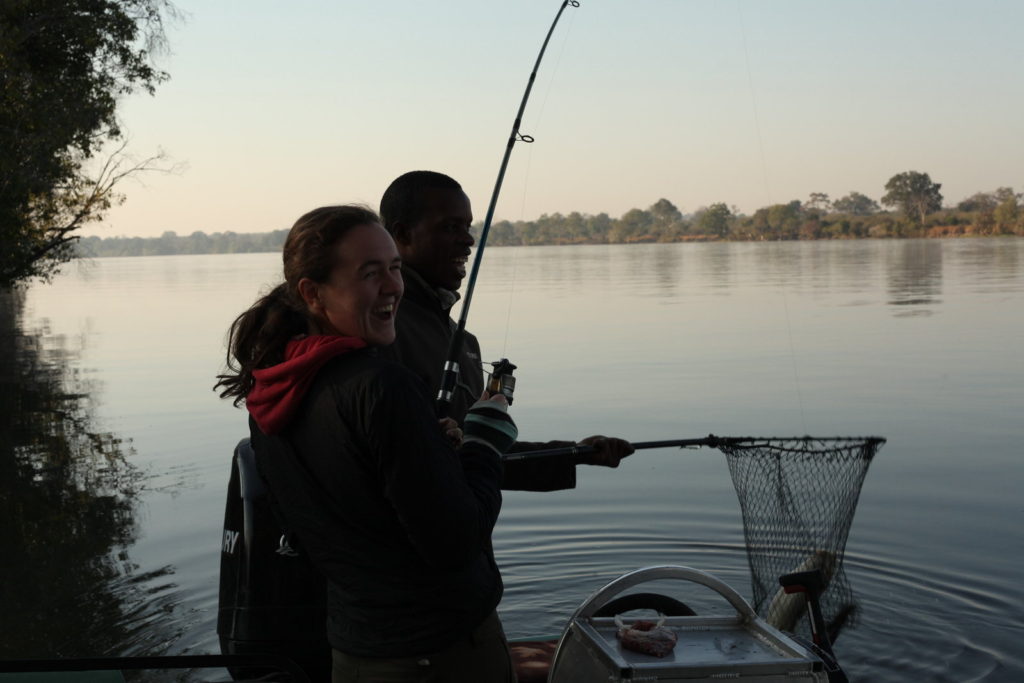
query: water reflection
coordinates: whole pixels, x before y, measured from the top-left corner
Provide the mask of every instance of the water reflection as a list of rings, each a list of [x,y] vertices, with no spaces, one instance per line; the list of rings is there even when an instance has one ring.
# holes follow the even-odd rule
[[[885,249],[885,243],[879,240],[856,240],[830,246],[831,286],[840,292],[860,294],[871,292],[875,283],[881,279],[880,264],[884,263],[883,253]],[[845,305],[869,305],[873,299],[866,297],[857,299]]]
[[[933,306],[942,302],[939,296],[942,290],[943,260],[942,246],[938,241],[921,239],[903,241],[891,252],[887,260],[887,279],[888,305],[900,307],[894,315],[898,317],[926,316],[934,313]]]
[[[985,293],[996,292],[1004,294],[1021,290],[1024,280],[1021,276],[1022,241],[1017,238],[996,238],[990,239],[965,241],[960,248],[953,253],[952,262],[963,279],[964,285],[972,290]]]
[[[802,243],[784,242],[757,243],[760,249],[758,256],[751,264],[753,281],[760,284],[776,287],[784,287],[803,280],[804,271]]]
[[[727,294],[729,289],[732,285],[733,257],[733,243],[723,242],[721,243],[712,243],[705,245],[699,265],[699,278],[707,283],[708,287],[721,294]]]
[[[683,252],[668,245],[655,245],[659,247],[651,255],[652,264],[650,269],[655,286],[654,296],[658,298],[675,298],[677,295],[675,290],[680,278],[683,267],[682,256]]]
[[[164,613],[167,607],[154,593],[154,581],[171,573],[166,567],[141,578],[133,575],[136,568],[126,553],[139,534],[138,503],[147,477],[130,461],[132,446],[98,426],[95,415],[97,387],[74,366],[83,343],[49,335],[46,328],[24,331],[24,293],[0,293],[0,537],[5,545],[0,568],[0,658],[79,657],[122,653],[131,643],[151,638],[154,615]],[[162,650],[162,645],[147,649],[153,654]],[[163,633],[165,644],[174,638]]]

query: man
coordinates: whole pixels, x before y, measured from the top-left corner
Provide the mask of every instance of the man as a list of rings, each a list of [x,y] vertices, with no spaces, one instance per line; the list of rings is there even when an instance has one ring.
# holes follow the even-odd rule
[[[433,393],[439,388],[450,341],[455,325],[449,312],[459,298],[457,292],[463,280],[474,239],[469,232],[473,219],[470,201],[458,183],[447,175],[429,171],[412,171],[401,176],[391,183],[381,199],[380,213],[385,227],[393,236],[403,261],[402,273],[405,283],[405,293],[396,322],[396,342],[381,351],[418,374]],[[564,458],[507,462],[502,488],[540,491],[575,487],[575,463]],[[459,357],[459,379],[453,393],[450,414],[461,423],[466,411],[480,396],[485,386],[478,340],[466,331]],[[633,451],[632,445],[621,439],[593,436],[578,442],[595,447],[595,452],[576,462],[614,467]],[[574,442],[518,443],[512,449],[521,451],[570,445]]]

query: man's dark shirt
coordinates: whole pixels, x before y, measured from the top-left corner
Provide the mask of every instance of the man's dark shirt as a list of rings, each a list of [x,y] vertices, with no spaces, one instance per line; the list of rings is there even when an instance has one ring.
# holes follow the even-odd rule
[[[458,294],[432,288],[411,268],[402,266],[405,289],[396,320],[396,340],[392,345],[380,348],[381,356],[396,361],[424,380],[431,396],[436,397],[440,385],[451,336],[457,326],[450,316],[450,310],[458,299]],[[575,466],[566,458],[545,458],[534,460],[506,462],[502,488],[506,490],[550,491],[575,487]],[[469,408],[480,396],[484,388],[484,380],[479,342],[474,336],[466,330],[458,359],[460,370],[449,414],[461,424]],[[572,445],[571,441],[554,441],[542,443],[517,442],[509,452],[523,451]]]

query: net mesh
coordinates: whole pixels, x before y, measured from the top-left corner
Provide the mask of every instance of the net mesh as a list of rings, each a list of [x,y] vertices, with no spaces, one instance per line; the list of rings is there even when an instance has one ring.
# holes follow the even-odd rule
[[[832,625],[851,617],[854,605],[853,593],[843,569],[843,555],[862,484],[871,461],[884,439],[876,437],[858,438],[797,438],[739,439],[715,446],[726,455],[734,486],[739,500],[752,579],[753,605],[758,614],[778,628],[788,631],[804,631],[805,602],[802,596],[782,594],[777,578],[785,573],[821,568],[828,584],[820,599],[825,621]]]

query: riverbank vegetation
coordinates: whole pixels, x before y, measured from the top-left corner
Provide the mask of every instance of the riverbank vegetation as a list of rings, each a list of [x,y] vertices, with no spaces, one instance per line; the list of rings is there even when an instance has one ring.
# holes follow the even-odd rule
[[[176,16],[176,9],[166,0],[18,0],[3,2],[0,18],[0,291],[32,279],[46,280],[77,253],[76,245],[82,226],[102,220],[109,209],[125,199],[116,189],[125,179],[150,171],[170,171],[161,152],[142,160],[130,155],[116,110],[125,97],[134,92],[152,93],[168,76],[156,67],[152,58],[165,48],[164,19]]]
[[[910,171],[895,175],[886,185],[886,193],[877,201],[856,191],[833,200],[825,193],[814,192],[805,200],[795,200],[761,208],[750,215],[743,215],[722,201],[686,214],[665,198],[644,209],[634,208],[615,219],[604,213],[593,215],[578,212],[546,214],[533,221],[495,221],[487,240],[490,246],[634,243],[737,240],[743,241],[1024,235],[1024,195],[1008,187],[977,193],[951,207],[943,207],[939,184],[932,182],[928,174]],[[200,232],[180,236],[171,230],[156,238],[124,237],[85,237],[79,242],[79,254],[93,256],[129,256],[179,254],[279,252],[288,230],[281,229],[266,233]]]

